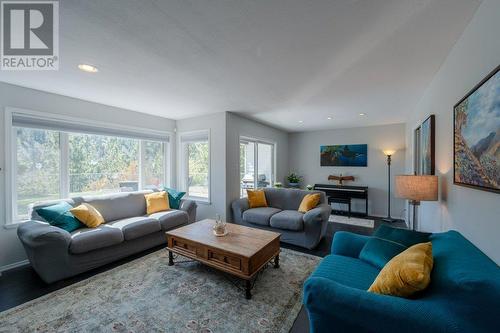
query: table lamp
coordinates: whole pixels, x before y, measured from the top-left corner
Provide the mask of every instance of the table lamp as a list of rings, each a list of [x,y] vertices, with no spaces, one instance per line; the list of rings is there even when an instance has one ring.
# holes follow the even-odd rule
[[[395,177],[395,189],[396,197],[409,200],[409,203],[413,206],[412,229],[415,230],[415,208],[419,205],[421,201],[438,201],[438,177],[431,175],[400,175]]]

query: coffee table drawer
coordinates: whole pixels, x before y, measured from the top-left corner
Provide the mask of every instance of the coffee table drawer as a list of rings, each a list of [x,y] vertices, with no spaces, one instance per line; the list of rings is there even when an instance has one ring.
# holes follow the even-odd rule
[[[242,270],[242,266],[241,259],[235,256],[228,255],[227,253],[218,252],[213,250],[214,249],[208,249],[208,261],[233,269],[240,271]]]
[[[180,239],[174,238],[171,240],[172,244],[172,248],[179,250],[183,252],[195,255],[197,254],[197,249],[196,245],[190,242]]]

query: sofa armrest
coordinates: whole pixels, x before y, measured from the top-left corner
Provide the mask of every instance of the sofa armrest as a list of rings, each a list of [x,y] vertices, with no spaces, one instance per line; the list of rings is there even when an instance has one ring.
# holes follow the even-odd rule
[[[371,237],[344,231],[339,231],[334,234],[332,243],[331,252],[333,254],[341,255],[356,258],[358,258],[360,253],[362,249],[366,243]]]
[[[234,200],[231,205],[233,214],[234,221],[237,222],[241,222],[242,220],[243,213],[244,211],[249,209],[248,199],[246,198],[239,198],[241,199]]]
[[[189,219],[189,223],[194,223],[196,220],[196,215],[197,205],[195,201],[194,200],[182,199],[181,202],[179,209],[188,213]]]
[[[422,301],[372,293],[364,290],[348,287],[328,279],[320,277],[311,277],[304,283],[304,303],[309,315],[312,332],[325,332],[337,326],[339,331],[356,330],[366,332],[444,332],[455,331],[456,325],[446,312],[448,309],[439,309]]]
[[[21,223],[17,229],[17,234],[24,248],[28,258],[33,268],[45,282],[50,283],[60,279],[61,277],[60,271],[70,271],[69,248],[71,240],[71,234],[67,231],[44,222],[32,220]]]
[[[71,240],[71,236],[69,232],[63,229],[51,225],[45,222],[30,220],[19,225],[17,229],[17,234],[23,245],[35,249],[49,245],[54,246],[56,243],[59,247],[68,249]]]
[[[327,204],[321,204],[316,207],[306,212],[303,217],[304,223],[308,224],[312,223],[316,223],[320,222],[324,223],[328,222],[329,217],[331,212],[331,207]]]

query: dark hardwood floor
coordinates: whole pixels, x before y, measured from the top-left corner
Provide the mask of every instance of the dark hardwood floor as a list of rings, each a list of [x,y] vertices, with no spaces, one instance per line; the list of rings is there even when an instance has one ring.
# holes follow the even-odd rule
[[[44,283],[30,266],[24,266],[3,272],[0,278],[0,312],[24,303],[80,281],[128,262],[163,248],[165,246],[159,246],[93,270],[68,279],[49,284]],[[282,247],[323,257],[329,254],[334,233],[338,231],[348,231],[360,234],[370,235],[374,229],[384,222],[374,217],[369,217],[375,220],[375,228],[373,229],[368,228],[336,223],[329,223],[326,236],[314,250],[310,250],[282,243]],[[309,332],[309,325],[306,311],[302,308],[290,331],[294,333],[302,333]],[[403,220],[392,224],[398,227],[405,227]]]

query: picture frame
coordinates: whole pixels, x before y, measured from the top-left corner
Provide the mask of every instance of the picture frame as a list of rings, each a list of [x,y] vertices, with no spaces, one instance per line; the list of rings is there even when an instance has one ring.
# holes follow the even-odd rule
[[[320,145],[320,167],[367,167],[368,159],[367,155],[368,153],[368,144],[349,144],[345,145]]]
[[[453,106],[453,182],[456,185],[500,194],[500,162],[496,148],[500,140],[500,102],[500,64],[473,88],[458,102]]]
[[[435,115],[431,115],[423,121],[419,129],[419,155],[420,163],[419,174],[426,175],[435,175]]]

